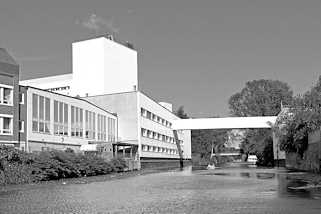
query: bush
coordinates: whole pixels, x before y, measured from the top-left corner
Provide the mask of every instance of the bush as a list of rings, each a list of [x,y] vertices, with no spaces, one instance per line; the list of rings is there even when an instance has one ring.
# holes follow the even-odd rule
[[[32,182],[34,179],[32,175],[32,171],[30,167],[30,166],[17,163],[2,162],[2,166],[3,170],[0,170],[0,184],[19,184]]]
[[[112,168],[114,172],[120,172],[125,171],[123,170],[127,167],[126,164],[125,160],[118,158],[113,158],[110,162]]]
[[[91,176],[108,174],[112,172],[122,172],[126,167],[126,163],[123,159],[115,158],[108,162],[99,156],[79,154],[73,152],[69,150],[65,151],[47,151],[36,154],[32,154],[20,151],[12,147],[2,146],[0,148],[0,184],[13,184],[53,180],[64,178],[74,178],[84,176]]]

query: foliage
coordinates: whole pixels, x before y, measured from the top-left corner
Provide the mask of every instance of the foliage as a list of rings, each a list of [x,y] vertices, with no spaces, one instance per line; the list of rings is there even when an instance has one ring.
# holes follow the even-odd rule
[[[176,116],[177,116],[182,119],[188,119],[189,118],[187,114],[186,114],[184,110],[184,106],[180,106],[176,112],[174,112]]]
[[[286,105],[291,104],[292,100],[293,93],[287,84],[283,82],[275,80],[266,80],[262,79],[260,80],[255,80],[247,82],[244,88],[239,92],[231,96],[229,100],[229,108],[232,115],[237,116],[271,116],[276,115],[280,112],[281,108],[281,102]]]
[[[126,166],[126,162],[121,159],[114,159],[107,161],[95,155],[85,155],[69,151],[46,151],[36,154],[32,154],[20,151],[12,147],[0,146],[0,184],[27,183],[32,182],[52,180],[64,178],[74,178],[84,176],[102,175],[114,172],[122,172]]]
[[[275,129],[280,142],[280,148],[285,150],[287,153],[294,152],[298,154],[303,157],[304,153],[308,147],[308,134],[313,131],[320,127],[321,123],[321,76],[320,76],[315,86],[313,87],[302,96],[295,97],[294,101],[289,109],[282,115],[278,119],[275,125],[274,129]]]
[[[191,136],[192,140],[192,152],[195,153],[200,154],[200,159],[204,158],[209,160],[210,158],[212,147],[214,147],[215,151],[216,152],[217,152],[221,151],[224,147],[224,143],[226,142],[227,136],[227,131],[225,130],[192,130]]]
[[[273,143],[272,132],[271,130],[263,129],[258,129],[256,130],[246,131],[246,135],[240,146],[242,153],[249,154],[254,154],[257,156],[258,160],[258,165],[267,166],[273,166],[274,159],[273,156]]]
[[[233,116],[270,116],[277,115],[281,110],[281,103],[285,105],[291,104],[293,101],[293,93],[285,82],[261,79],[247,82],[244,88],[238,93],[231,96],[229,100],[229,107]],[[241,150],[246,154],[253,154],[257,155],[259,164],[266,165],[273,165],[273,142],[271,130],[256,130],[252,129],[246,131],[246,136],[241,145]]]

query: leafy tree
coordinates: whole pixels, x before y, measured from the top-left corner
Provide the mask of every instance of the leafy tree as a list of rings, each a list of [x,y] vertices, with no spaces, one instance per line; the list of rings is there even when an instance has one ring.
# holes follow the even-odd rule
[[[197,154],[199,154],[201,159],[204,159],[209,160],[212,148],[213,146],[215,150],[215,152],[223,151],[222,150],[227,139],[227,131],[225,130],[192,130],[191,136],[192,140],[192,146],[191,144],[192,149],[192,153]]]
[[[188,119],[189,118],[187,114],[186,114],[184,110],[184,106],[180,106],[176,112],[175,111],[176,116],[177,116],[182,119]]]
[[[229,100],[229,108],[232,115],[237,116],[272,116],[276,115],[280,112],[281,108],[281,102],[286,105],[291,104],[292,100],[293,93],[287,84],[283,82],[275,80],[266,80],[262,79],[260,80],[255,80],[247,82],[244,88],[239,92],[231,96]]]
[[[293,102],[293,93],[287,83],[275,80],[266,80],[263,79],[259,80],[255,80],[247,82],[244,88],[239,92],[231,96],[229,100],[229,107],[230,111],[233,116],[273,116],[278,114],[281,110],[281,104],[288,105]],[[263,165],[271,165],[273,162],[273,153],[269,152],[273,147],[273,140],[271,134],[271,130],[262,129],[258,130],[247,130],[245,138],[241,145],[241,150],[247,154],[253,153],[257,155],[259,162]]]
[[[280,141],[280,147],[287,152],[296,152],[303,157],[303,155],[308,146],[308,133],[313,131],[320,127],[321,123],[321,76],[320,76],[315,86],[301,96],[295,97],[294,101],[291,106],[285,114],[280,116],[277,121],[275,125],[275,129]]]

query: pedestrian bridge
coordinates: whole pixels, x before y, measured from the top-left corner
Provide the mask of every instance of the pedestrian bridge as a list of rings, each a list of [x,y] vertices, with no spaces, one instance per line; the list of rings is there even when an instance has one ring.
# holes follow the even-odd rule
[[[216,129],[237,129],[266,128],[270,128],[276,122],[277,116],[262,116],[258,117],[236,117],[214,118],[209,118],[187,119],[181,119],[172,121],[172,129],[177,130],[183,130]]]
[[[277,119],[277,116],[260,116],[256,117],[236,117],[214,118],[208,118],[186,119],[172,120],[172,127],[177,146],[181,159],[182,159],[182,155],[180,145],[178,140],[177,131],[180,130],[198,130],[221,129],[252,129],[271,128],[275,123]],[[277,160],[281,159],[285,159],[285,155],[284,151],[280,151],[278,143],[278,140],[273,133],[273,145],[274,159]],[[182,167],[182,160],[181,164]]]

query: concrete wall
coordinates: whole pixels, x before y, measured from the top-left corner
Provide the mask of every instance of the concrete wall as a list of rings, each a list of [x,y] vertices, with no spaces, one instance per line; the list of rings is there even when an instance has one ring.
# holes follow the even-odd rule
[[[88,95],[91,96],[106,94],[125,92],[134,90],[134,85],[136,88],[138,84],[137,67],[137,52],[125,46],[104,37],[103,37],[72,43],[73,77],[72,90],[73,94],[84,96]]]
[[[118,133],[119,141],[122,142],[131,144],[138,145],[138,129],[137,96],[137,92],[130,92],[126,93],[110,94],[88,97],[83,98],[97,105],[98,106],[111,112],[116,112],[118,119]]]

